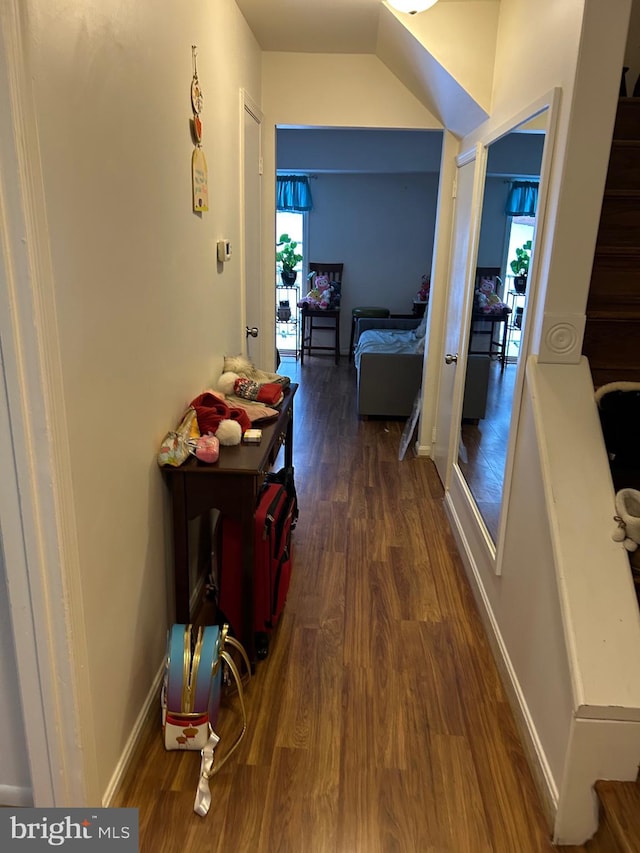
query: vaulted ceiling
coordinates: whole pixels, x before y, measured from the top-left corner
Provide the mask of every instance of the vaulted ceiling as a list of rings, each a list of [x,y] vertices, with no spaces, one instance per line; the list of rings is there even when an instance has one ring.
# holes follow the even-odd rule
[[[490,109],[500,0],[441,0],[429,10],[412,16],[394,11],[382,0],[235,0],[264,52],[375,54],[434,115],[453,133],[463,136],[487,117]]]
[[[386,5],[382,0],[235,0],[255,35],[263,50],[323,53],[376,53],[379,18]],[[491,2],[496,6],[500,0],[439,0],[440,4],[482,3]],[[413,18],[433,16],[434,9]],[[415,16],[401,15],[403,19],[409,21]]]

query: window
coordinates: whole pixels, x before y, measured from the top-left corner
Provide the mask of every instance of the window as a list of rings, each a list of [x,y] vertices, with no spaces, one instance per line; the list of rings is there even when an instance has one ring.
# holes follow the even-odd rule
[[[296,250],[300,254],[305,255],[304,248],[304,236],[305,214],[300,212],[286,212],[276,211],[276,240],[284,233],[288,234],[298,244]],[[299,284],[302,277],[302,271],[306,258],[295,267],[298,272],[297,284]],[[276,267],[277,284],[280,280],[280,270]]]
[[[526,298],[526,293],[516,293],[513,280],[515,276],[511,269],[510,262],[516,258],[516,248],[520,248],[528,241],[533,239],[536,221],[535,217],[523,216],[515,216],[510,218],[506,264],[506,285],[504,298],[512,310],[508,339],[507,360],[511,362],[518,360],[520,350],[523,314]]]
[[[510,264],[512,260],[516,258],[516,248],[522,247],[527,240],[533,240],[536,220],[535,217],[521,216],[516,217],[511,217],[505,269],[506,273],[507,290],[512,290],[514,274],[511,270]]]
[[[286,232],[297,244],[296,251],[303,256],[303,260],[295,267],[298,274],[294,287],[288,287],[283,284],[277,263],[275,271],[276,299],[276,346],[281,355],[297,355],[299,350],[298,338],[299,324],[299,312],[297,303],[302,296],[306,295],[305,282],[303,271],[306,266],[305,238],[306,213],[300,212],[288,212],[276,211],[276,239]]]

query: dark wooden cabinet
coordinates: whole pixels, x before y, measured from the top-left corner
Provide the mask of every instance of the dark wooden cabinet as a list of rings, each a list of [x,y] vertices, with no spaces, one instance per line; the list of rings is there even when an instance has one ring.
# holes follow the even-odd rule
[[[171,496],[171,518],[173,542],[173,573],[175,600],[175,621],[179,623],[191,623],[197,615],[197,608],[189,606],[192,592],[189,573],[190,559],[189,523],[214,509],[239,521],[242,528],[242,563],[240,567],[242,588],[244,637],[253,638],[254,542],[254,516],[259,492],[266,474],[276,462],[281,448],[284,447],[284,466],[293,465],[293,400],[298,385],[292,384],[285,393],[277,419],[262,425],[262,442],[258,445],[244,444],[220,448],[220,456],[215,464],[205,464],[192,457],[180,468],[162,468]],[[256,658],[254,644],[251,640],[246,651],[253,662]]]

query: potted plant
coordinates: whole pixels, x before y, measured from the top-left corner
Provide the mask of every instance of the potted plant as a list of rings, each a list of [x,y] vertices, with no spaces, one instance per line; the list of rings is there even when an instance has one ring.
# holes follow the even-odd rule
[[[275,247],[281,247],[276,253],[276,261],[281,265],[281,277],[284,284],[290,286],[295,283],[297,275],[295,268],[298,263],[302,261],[303,256],[295,250],[298,244],[288,234],[284,233],[280,237]]]
[[[514,288],[517,293],[524,293],[526,289],[527,279],[528,275],[532,244],[532,240],[527,240],[523,245],[515,250],[516,257],[510,263],[510,267],[514,275]]]

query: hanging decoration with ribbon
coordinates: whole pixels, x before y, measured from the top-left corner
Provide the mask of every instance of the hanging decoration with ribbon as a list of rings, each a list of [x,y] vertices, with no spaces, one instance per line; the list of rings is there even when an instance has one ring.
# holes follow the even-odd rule
[[[203,212],[208,211],[208,171],[206,159],[202,147],[202,134],[203,128],[200,114],[204,105],[204,98],[197,71],[197,46],[192,44],[192,66],[191,103],[193,114],[191,122],[192,135],[195,146],[192,157],[192,178],[193,208],[194,212]]]

